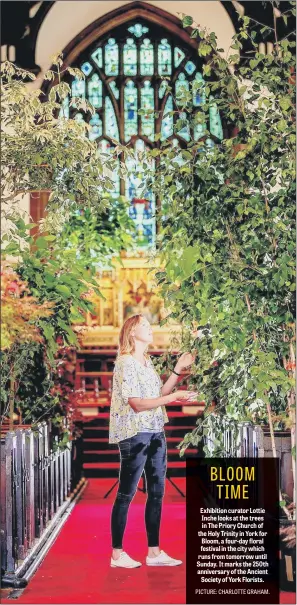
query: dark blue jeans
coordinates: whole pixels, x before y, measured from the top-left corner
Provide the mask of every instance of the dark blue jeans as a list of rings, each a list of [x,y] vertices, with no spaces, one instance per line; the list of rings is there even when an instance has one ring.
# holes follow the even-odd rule
[[[120,441],[119,445],[121,461],[118,492],[113,506],[111,518],[112,548],[122,549],[122,543],[130,504],[136,492],[139,480],[144,470],[146,478],[147,492],[147,498],[145,510],[145,521],[148,543],[149,547],[159,546],[159,535],[162,507],[162,500],[164,495],[167,459],[167,451],[164,431],[156,433],[148,432],[140,432],[130,438]]]

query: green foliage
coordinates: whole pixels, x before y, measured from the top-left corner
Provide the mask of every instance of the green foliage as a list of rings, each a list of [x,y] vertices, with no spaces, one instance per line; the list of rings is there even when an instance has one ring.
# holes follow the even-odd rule
[[[15,344],[19,344],[25,342],[38,342],[42,341],[42,336],[40,332],[36,327],[39,320],[43,319],[50,316],[52,312],[51,306],[47,301],[42,305],[39,300],[33,297],[27,286],[11,268],[6,263],[2,263],[1,280],[1,350],[11,350]]]
[[[71,214],[67,222],[63,222],[60,232],[42,232],[35,240],[29,235],[30,225],[26,226],[20,218],[11,217],[18,227],[18,234],[27,245],[22,252],[16,239],[10,242],[3,252],[15,255],[19,259],[17,270],[20,276],[27,281],[31,292],[40,302],[49,301],[53,306],[53,315],[38,322],[48,347],[47,353],[52,360],[58,347],[57,338],[61,337],[65,344],[76,344],[76,336],[71,324],[84,322],[84,313],[92,310],[92,303],[85,298],[91,289],[102,297],[96,277],[96,271],[101,268],[111,267],[113,258],[120,258],[121,249],[130,247],[132,240],[131,233],[135,225],[127,213],[127,202],[122,198],[113,202],[112,210],[81,210]],[[52,227],[51,220],[49,216],[42,227]]]
[[[1,139],[2,157],[1,167],[2,181],[2,203],[12,203],[18,195],[22,195],[32,191],[47,190],[51,191],[48,208],[53,210],[68,209],[75,207],[90,207],[97,209],[104,206],[103,199],[107,192],[112,190],[113,186],[112,176],[118,169],[115,159],[99,153],[96,143],[88,138],[88,126],[63,117],[63,101],[70,93],[70,86],[60,78],[67,71],[78,77],[84,77],[80,70],[61,70],[62,59],[58,56],[54,61],[55,71],[47,72],[44,78],[55,81],[47,97],[41,90],[29,90],[25,82],[28,78],[35,79],[33,75],[7,62],[1,63],[1,117],[2,135]],[[78,110],[93,114],[94,109],[89,102],[76,98],[72,100]]]
[[[120,260],[120,254],[121,250],[130,248],[132,244],[132,234],[135,228],[134,223],[129,217],[128,212],[129,203],[123,196],[118,199],[109,201],[110,207],[97,213],[93,210],[88,209],[82,210],[72,214],[64,225],[60,234],[60,238],[66,250],[76,250],[76,257],[80,264],[95,270],[102,267],[110,266],[114,257]]]
[[[96,277],[97,268],[111,266],[113,257],[120,254],[121,249],[131,243],[131,236],[127,230],[132,223],[127,214],[125,201],[114,202],[112,213],[102,212],[96,214],[89,210],[71,215],[60,234],[41,235],[34,241],[35,247],[34,253],[28,247],[22,254],[22,260],[17,269],[22,278],[26,280],[33,295],[41,301],[48,301],[52,303],[54,312],[50,317],[39,322],[39,326],[47,343],[47,355],[52,359],[60,345],[76,345],[77,337],[71,324],[84,323],[84,314],[93,309],[92,304],[87,298],[87,294],[92,290],[97,294],[102,297]]]
[[[188,336],[183,340],[184,350],[197,349],[194,373],[191,383],[196,385],[200,400],[206,402],[205,419],[196,421],[198,426],[181,444],[183,450],[212,428],[216,434],[218,452],[222,445],[220,415],[235,423],[247,419],[263,422],[267,421],[267,405],[271,407],[278,426],[288,418],[288,395],[295,385],[286,363],[290,357],[290,343],[294,342],[295,284],[295,81],[295,45],[290,36],[280,40],[277,34],[273,55],[260,54],[254,41],[255,56],[238,62],[236,55],[225,59],[218,54],[215,34],[209,34],[197,27],[192,34],[199,39],[198,55],[208,58],[204,68],[206,101],[194,115],[191,103],[192,91],[181,94],[183,108],[192,126],[199,122],[206,123],[213,97],[230,132],[236,126],[233,138],[225,138],[210,149],[205,143],[209,131],[197,141],[191,140],[181,152],[166,143],[160,151],[154,187],[162,203],[162,229],[159,237],[161,266],[156,277],[171,317],[181,322],[188,331]],[[253,41],[253,22],[244,18],[239,33],[234,36],[232,48],[240,49],[247,36]],[[189,335],[194,326],[200,329],[200,338],[195,340]],[[189,21],[183,17],[183,26],[190,25]],[[208,408],[215,403],[215,414]],[[182,126],[178,122],[176,132]]]
[[[58,396],[53,396],[51,390],[54,385],[52,368],[46,361],[44,354],[44,346],[39,343],[25,342],[15,344],[9,351],[5,351],[2,355],[1,364],[1,413],[3,417],[7,415],[9,402],[11,374],[13,369],[14,387],[14,407],[22,410],[22,420],[24,424],[33,423],[54,415],[54,410],[60,409]]]
[[[63,357],[67,358],[68,349],[61,350],[61,354],[57,356],[53,364],[46,356],[46,349],[42,343],[23,342],[14,344],[12,348],[3,352],[1,359],[1,375],[0,382],[1,404],[1,419],[7,418],[10,400],[10,389],[12,374],[14,387],[13,400],[13,407],[16,412],[21,412],[22,424],[31,424],[33,430],[39,422],[50,419],[52,427],[51,431],[52,435],[60,435],[59,447],[67,446],[70,438],[76,437],[77,429],[75,422],[77,415],[72,401],[73,391],[73,384],[65,379],[62,371],[64,363]]]
[[[23,253],[22,260],[17,269],[22,278],[26,280],[34,296],[41,301],[50,301],[53,305],[54,314],[38,323],[47,344],[47,353],[52,360],[58,348],[57,340],[60,335],[65,344],[76,345],[76,336],[72,327],[72,323],[79,320],[83,321],[82,313],[90,310],[91,305],[84,297],[92,286],[100,294],[97,283],[84,264],[77,261],[75,248],[65,249],[59,237],[55,238],[49,242],[46,235],[37,239],[35,252],[33,255],[29,249]]]
[[[91,290],[102,297],[96,277],[97,269],[111,267],[113,258],[120,257],[121,250],[131,247],[134,224],[127,214],[128,201],[121,197],[112,200],[113,179],[118,168],[117,159],[98,152],[97,144],[88,139],[88,127],[63,117],[63,101],[71,91],[69,85],[62,81],[62,60],[59,56],[54,59],[54,71],[48,71],[44,78],[54,82],[47,97],[39,90],[29,90],[24,80],[35,77],[7,62],[1,65],[2,159],[2,206],[1,211],[4,228],[2,232],[2,254],[28,286],[31,298],[26,308],[35,305],[40,312],[30,317],[31,329],[41,336],[39,349],[35,343],[19,342],[3,353],[2,396],[4,417],[12,401],[21,408],[24,422],[35,422],[42,417],[51,417],[56,424],[61,425],[63,415],[67,415],[67,428],[64,424],[65,436],[72,429],[69,408],[63,409],[68,395],[54,388],[57,377],[57,358],[59,349],[66,345],[77,346],[77,336],[72,324],[85,322],[85,312],[93,308],[87,297]],[[51,192],[46,210],[48,215],[37,225],[31,224],[18,208],[20,195],[45,189]],[[75,107],[84,112],[94,113],[94,108],[84,100],[74,99]],[[24,300],[14,301],[9,298],[7,321],[14,321],[9,307],[24,309]],[[66,71],[78,78],[85,77],[81,72],[70,68]],[[34,239],[29,232],[38,225],[39,235]],[[41,313],[48,302],[52,313]]]

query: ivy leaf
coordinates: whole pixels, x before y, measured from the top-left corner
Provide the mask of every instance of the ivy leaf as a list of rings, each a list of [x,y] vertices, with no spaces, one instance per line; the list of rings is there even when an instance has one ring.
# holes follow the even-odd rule
[[[193,18],[190,16],[185,16],[184,18],[183,16],[182,23],[183,27],[187,27],[192,25],[193,23]]]
[[[68,70],[69,74],[75,76],[76,79],[81,80],[85,79],[85,75],[81,70],[77,68],[67,67],[67,72]]]
[[[52,70],[48,70],[44,75],[44,79],[47,80],[51,81],[52,80],[55,78],[55,74]]]
[[[211,71],[211,66],[207,64],[204,64],[203,67],[203,72],[205,76],[206,76],[210,75]]]
[[[196,38],[199,34],[199,30],[196,28],[195,27],[191,33],[191,37],[190,35],[191,38]]]
[[[285,120],[283,119],[279,121],[278,120],[277,126],[277,130],[280,132],[284,132],[286,130],[287,126],[287,124]]]
[[[202,41],[201,41],[199,45],[198,51],[200,56],[206,56],[211,52],[212,48],[210,45]]]
[[[192,160],[192,153],[186,150],[182,150],[181,154],[183,159],[188,160]]]
[[[284,97],[280,99],[279,104],[281,108],[285,111],[286,111],[293,106],[292,105],[290,97]]]

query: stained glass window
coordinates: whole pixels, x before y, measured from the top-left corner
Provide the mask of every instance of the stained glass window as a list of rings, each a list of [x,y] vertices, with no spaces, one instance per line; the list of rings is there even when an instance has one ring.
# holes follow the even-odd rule
[[[134,157],[127,158],[126,165],[128,173],[126,180],[126,195],[131,202],[129,216],[135,221],[137,234],[138,245],[144,247],[150,242],[154,241],[155,237],[155,198],[151,191],[146,186],[142,174],[144,170],[143,165],[143,153],[145,150],[145,145],[143,139],[137,139],[135,143],[135,152]]]
[[[79,97],[84,98],[85,96],[85,91],[86,85],[85,80],[82,79],[80,80],[76,78],[76,79],[73,80],[72,85],[72,97]]]
[[[95,108],[101,108],[102,106],[102,83],[98,75],[99,74],[94,74],[88,82],[88,96],[89,100]]]
[[[118,75],[119,67],[119,51],[118,46],[114,38],[110,38],[105,46],[105,71],[106,75],[113,76]]]
[[[166,80],[162,80],[159,89],[159,97],[161,100],[164,96],[167,89],[167,84],[168,84]]]
[[[106,96],[105,101],[105,130],[111,138],[118,140],[119,140],[119,132],[118,125],[113,105],[110,98]]]
[[[89,76],[93,70],[93,68],[91,64],[89,62],[85,62],[81,67],[81,69],[85,75],[85,76]]]
[[[109,154],[112,148],[112,147],[109,141],[105,139],[103,139],[99,142],[98,147],[101,152],[105,154]]]
[[[142,134],[152,140],[154,139],[154,128],[155,120],[153,111],[154,109],[154,89],[151,85],[150,81],[146,80],[143,85],[141,92],[141,109],[146,109],[149,111],[145,114],[141,115],[142,129]]]
[[[202,73],[201,59],[192,47],[173,34],[164,35],[164,30],[154,23],[140,19],[113,27],[112,32],[103,36],[84,51],[73,67],[80,67],[85,76],[84,80],[75,79],[72,84],[72,97],[87,98],[92,104],[97,112],[92,116],[81,111],[66,99],[59,115],[72,116],[82,124],[85,119],[89,124],[88,137],[97,142],[98,150],[109,155],[117,142],[133,148],[136,155],[130,166],[130,175],[121,181],[118,175],[114,177],[113,196],[125,195],[131,200],[130,215],[135,220],[137,227],[137,244],[141,249],[155,243],[155,202],[149,190],[143,189],[143,179],[139,180],[141,173],[141,155],[145,147],[159,146],[161,142],[168,141],[182,149],[192,137],[197,141],[208,137],[201,149],[210,148],[223,136],[222,125],[216,101],[211,99],[208,120],[200,108],[206,102],[205,83]],[[190,91],[195,115],[195,124],[190,128],[186,111],[181,102],[185,91]],[[121,155],[121,161],[127,160]]]
[[[75,120],[80,124],[85,124],[85,122],[83,114],[79,113],[78,112],[75,116]]]
[[[185,71],[190,75],[192,75],[196,69],[196,68],[195,64],[191,61],[188,61],[185,66]]]
[[[124,137],[126,142],[130,140],[131,136],[136,135],[138,130],[138,116],[137,112],[138,108],[137,100],[138,94],[137,88],[132,80],[129,80],[126,85],[124,89],[124,115],[125,119],[124,132]]]
[[[135,43],[132,38],[128,38],[124,47],[123,54],[124,74],[127,75],[132,76],[137,74],[137,48]]]
[[[172,72],[171,48],[171,47],[167,39],[162,39],[158,46],[158,71],[159,75],[170,75]]]
[[[222,139],[223,137],[223,132],[222,125],[219,113],[217,106],[217,104],[213,101],[210,106],[209,111],[210,133],[217,137],[217,138]],[[214,99],[212,98],[214,97],[210,96],[210,100]]]
[[[93,52],[91,56],[92,58],[95,62],[98,67],[101,68],[103,67],[103,60],[102,51],[102,47],[99,47]]]
[[[199,140],[202,136],[204,136],[206,128],[206,124],[203,122],[195,124],[194,129],[194,138],[195,140]]]
[[[176,97],[176,101],[177,105],[180,105],[184,96],[184,91],[188,91],[189,89],[189,83],[187,79],[185,73],[181,72],[178,77],[176,81],[175,87]]]
[[[138,38],[149,31],[147,27],[142,25],[142,24],[137,23],[127,29],[132,34],[133,34]]]
[[[214,143],[213,139],[209,138],[207,138],[205,142],[207,147],[210,148],[214,147],[215,143]]]
[[[167,99],[165,106],[164,111],[161,127],[161,140],[163,140],[173,135],[173,116],[171,113],[173,110],[173,100],[171,94]]]
[[[185,57],[185,53],[180,49],[181,48],[175,47],[174,52],[174,66],[177,67],[179,66]]]
[[[180,166],[185,164],[186,162],[186,160],[182,157],[181,153],[181,149],[180,144],[178,139],[174,138],[172,140],[172,145],[176,152],[176,155],[174,159],[174,163],[176,163]]]
[[[181,129],[180,130],[177,134],[185,140],[188,141],[190,141],[190,131],[189,124],[187,118],[187,114],[184,112],[180,112],[178,118],[179,116],[179,120],[182,120],[183,124]]]
[[[89,123],[90,127],[91,125],[91,131],[90,129],[89,136],[90,140],[94,140],[101,136],[102,134],[102,122],[98,114],[95,114],[91,119]]]
[[[142,43],[140,47],[140,75],[154,75],[154,49],[153,45],[148,38],[145,38]]]
[[[204,84],[204,80],[202,74],[199,72],[197,72],[192,86],[193,92],[193,105],[197,107],[201,105],[205,102]]]

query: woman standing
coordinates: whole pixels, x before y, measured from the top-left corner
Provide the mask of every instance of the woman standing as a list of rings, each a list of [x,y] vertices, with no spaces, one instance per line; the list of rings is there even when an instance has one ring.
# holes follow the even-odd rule
[[[163,423],[168,422],[165,406],[176,400],[190,403],[196,399],[197,393],[179,390],[172,393],[181,371],[193,363],[194,357],[189,353],[182,354],[169,378],[164,385],[155,370],[152,362],[146,350],[153,338],[151,325],[144,316],[137,314],[127,319],[123,325],[119,337],[119,350],[114,371],[109,433],[109,443],[118,443],[121,461],[118,492],[113,506],[111,518],[112,548],[111,567],[139,567],[141,563],[132,559],[123,549],[122,543],[130,504],[135,494],[140,477],[145,470],[147,489],[147,498],[145,510],[145,521],[148,544],[148,553],[145,564],[152,566],[171,566],[180,565],[182,561],[170,557],[159,547],[159,534],[166,473],[166,442]]]

